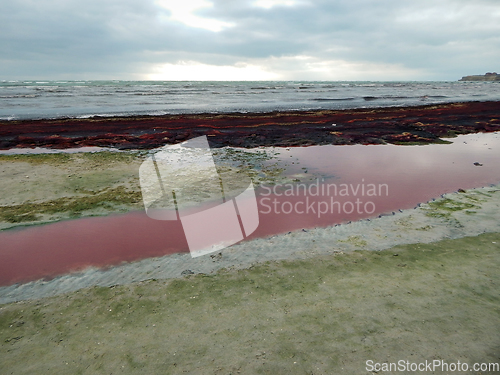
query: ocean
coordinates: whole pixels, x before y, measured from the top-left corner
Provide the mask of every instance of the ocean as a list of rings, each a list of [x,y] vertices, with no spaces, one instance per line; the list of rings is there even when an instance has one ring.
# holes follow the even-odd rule
[[[220,82],[170,81],[7,81],[0,81],[0,120],[9,120],[72,117],[152,115],[192,113],[263,112],[299,110],[343,109],[400,106],[410,106],[451,102],[500,100],[500,83],[496,82],[348,82],[268,81]]]

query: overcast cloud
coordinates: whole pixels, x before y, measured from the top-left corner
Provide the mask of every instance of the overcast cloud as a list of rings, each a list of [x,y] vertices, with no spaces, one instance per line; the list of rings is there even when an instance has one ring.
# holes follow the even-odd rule
[[[330,1],[288,0],[93,0],[3,0],[0,16],[0,79],[185,79],[189,80],[218,79],[347,80],[456,80],[464,75],[500,71],[500,0],[442,0],[438,1],[416,0],[334,0]]]

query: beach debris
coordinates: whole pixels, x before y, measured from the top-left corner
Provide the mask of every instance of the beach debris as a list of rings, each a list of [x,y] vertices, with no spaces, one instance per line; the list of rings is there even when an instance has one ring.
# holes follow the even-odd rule
[[[256,353],[255,357],[258,358],[265,358],[266,356],[266,352],[264,351],[260,351]]]
[[[219,253],[210,255],[210,259],[211,258],[213,262],[219,261],[222,257],[222,253],[220,251]]]
[[[185,276],[194,274],[195,273],[191,270],[188,269],[183,271],[182,270],[181,275]]]
[[[18,337],[13,337],[9,339],[6,339],[5,342],[8,343],[12,341],[14,341],[14,342],[19,340],[23,338],[25,336],[16,336]]]
[[[381,218],[385,216],[391,216],[396,214],[393,212],[387,213],[389,212],[383,212],[385,213],[380,213],[382,214],[378,215],[378,218]]]

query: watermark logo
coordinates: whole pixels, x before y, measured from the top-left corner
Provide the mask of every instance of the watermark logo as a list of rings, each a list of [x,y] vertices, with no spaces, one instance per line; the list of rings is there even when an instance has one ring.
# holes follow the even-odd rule
[[[139,170],[140,183],[144,206],[148,217],[158,220],[180,220],[187,240],[191,256],[196,257],[219,251],[240,241],[254,232],[259,224],[259,215],[253,183],[248,176],[238,176],[239,181],[244,178],[244,189],[234,196],[230,194],[231,190],[224,178],[218,174],[210,147],[206,136],[201,136],[176,145],[165,146],[144,161]]]
[[[376,210],[374,199],[389,196],[389,184],[382,184],[366,183],[364,178],[359,183],[343,183],[339,184],[322,181],[318,178],[314,183],[308,184],[301,183],[295,184],[277,184],[273,186],[261,186],[260,200],[261,214],[290,214],[294,215],[311,214],[319,218],[326,215],[361,215],[368,216],[373,214]]]
[[[384,372],[384,373],[391,372],[415,372],[422,373],[429,372],[436,373],[436,371],[447,373],[459,372],[464,373],[469,371],[474,373],[489,372],[493,373],[494,372],[498,373],[500,370],[500,363],[475,363],[471,365],[465,362],[460,362],[460,361],[449,363],[443,360],[436,359],[431,361],[425,360],[425,362],[411,362],[403,359],[396,362],[377,362],[373,360],[367,360],[365,370],[373,373]]]

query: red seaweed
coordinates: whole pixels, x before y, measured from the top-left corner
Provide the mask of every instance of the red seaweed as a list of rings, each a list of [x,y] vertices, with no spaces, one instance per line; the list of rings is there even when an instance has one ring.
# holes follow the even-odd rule
[[[441,143],[440,137],[471,133],[500,131],[500,102],[467,102],[413,107],[398,107],[340,110],[293,111],[283,112],[257,113],[195,114],[154,116],[108,117],[47,119],[31,120],[0,121],[0,149],[42,147],[59,149],[89,146],[114,147],[120,149],[149,149],[168,144],[175,144],[197,136],[208,135],[212,147],[232,146],[245,147],[270,146],[292,146],[366,144],[392,143],[396,144]]]

